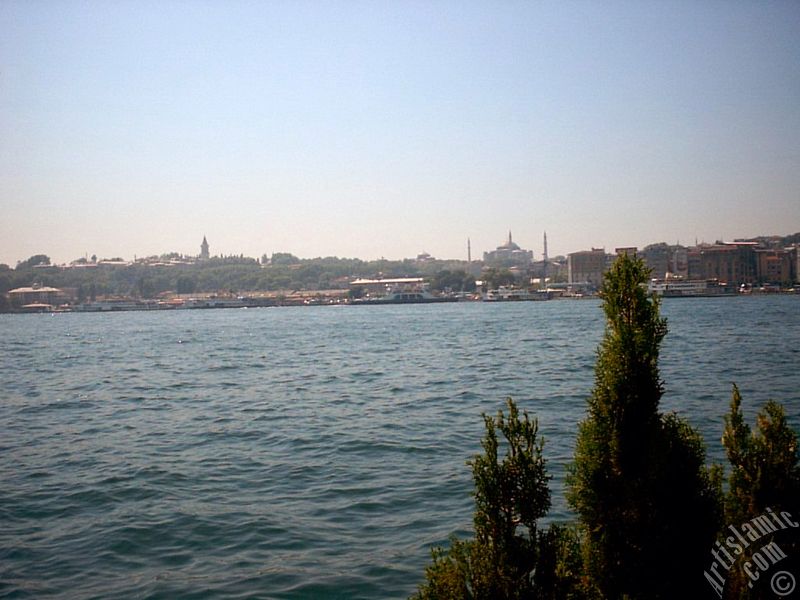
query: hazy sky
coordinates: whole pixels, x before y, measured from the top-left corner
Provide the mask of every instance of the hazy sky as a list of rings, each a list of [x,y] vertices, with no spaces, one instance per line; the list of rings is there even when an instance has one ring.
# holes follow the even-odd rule
[[[589,248],[793,233],[800,230],[800,2],[674,1],[587,2],[439,1],[86,1],[0,0],[0,262],[11,263],[41,252],[62,263],[87,254],[123,258],[173,251],[196,255],[204,233],[214,254],[291,252],[301,257],[328,256],[404,258],[426,251],[440,258],[466,258],[466,238],[472,238],[473,257],[500,244],[511,228],[516,242],[540,255],[546,229],[551,255]]]

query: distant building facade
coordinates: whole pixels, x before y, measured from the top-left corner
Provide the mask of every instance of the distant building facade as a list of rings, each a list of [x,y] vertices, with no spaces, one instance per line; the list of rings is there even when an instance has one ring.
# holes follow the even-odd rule
[[[800,283],[800,245],[795,245],[793,249],[794,256],[793,265],[794,263],[793,274],[793,281]]]
[[[663,279],[668,275],[687,278],[689,273],[687,248],[679,245],[669,245],[663,242],[649,245],[642,249],[639,254],[644,260],[648,268],[651,268],[651,278]]]
[[[641,255],[647,266],[651,271],[651,278],[661,279],[665,278],[667,273],[671,273],[670,263],[671,255],[669,246],[666,243],[650,244],[642,250]]]
[[[29,287],[24,287],[13,289],[8,292],[8,298],[13,307],[21,308],[36,305],[46,305],[55,306],[66,301],[68,298],[64,291],[58,288],[44,286],[34,285]]]
[[[677,245],[673,246],[672,263],[670,271],[673,275],[685,278],[688,278],[688,248],[678,245]]]
[[[712,245],[699,246],[690,250],[688,258],[689,272],[689,277],[695,279],[716,279],[722,282],[734,285],[749,284],[757,283],[758,277],[758,264],[756,252],[757,242],[734,242],[728,243],[720,242]]]
[[[794,280],[795,276],[792,269],[793,263],[793,259],[796,255],[796,250],[780,249],[755,249],[757,260],[757,276],[759,283],[763,283],[783,285],[788,285]]]
[[[523,249],[513,242],[511,232],[509,231],[507,242],[490,252],[484,252],[483,259],[486,266],[507,267],[529,267],[533,261],[533,251]]]
[[[602,285],[603,275],[607,267],[607,260],[604,248],[593,248],[590,250],[571,253],[567,255],[568,283],[572,285],[585,284],[598,288]]]

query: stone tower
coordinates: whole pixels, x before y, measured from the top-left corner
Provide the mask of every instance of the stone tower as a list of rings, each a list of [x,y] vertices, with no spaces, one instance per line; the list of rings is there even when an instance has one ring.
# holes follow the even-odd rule
[[[209,245],[206,239],[205,234],[204,236],[201,245],[200,259],[204,259],[206,260],[210,258],[209,251]]]

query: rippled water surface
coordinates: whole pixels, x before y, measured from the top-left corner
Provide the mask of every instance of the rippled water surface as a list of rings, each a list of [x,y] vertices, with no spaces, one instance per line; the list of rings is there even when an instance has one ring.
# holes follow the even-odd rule
[[[420,583],[431,545],[445,541],[452,532],[467,535],[472,516],[471,477],[465,461],[478,451],[483,429],[481,412],[497,412],[508,395],[539,418],[553,480],[553,519],[570,518],[563,496],[563,467],[571,457],[577,422],[582,418],[604,320],[596,301],[538,303],[331,307],[100,314],[0,315],[0,597],[49,598],[405,598]],[[749,418],[768,397],[783,402],[795,428],[800,423],[800,296],[666,300],[663,309],[671,327],[662,352],[662,374],[668,390],[662,405],[687,417],[706,437],[710,456],[721,461],[720,435],[733,381],[740,385]]]

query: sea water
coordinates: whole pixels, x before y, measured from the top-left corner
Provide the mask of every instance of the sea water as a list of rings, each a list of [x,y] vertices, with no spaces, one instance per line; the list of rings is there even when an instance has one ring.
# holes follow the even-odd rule
[[[572,517],[564,498],[564,467],[572,458],[577,423],[583,418],[604,323],[599,302],[586,300],[492,304],[472,303],[396,306],[347,306],[96,314],[0,315],[0,597],[26,598],[405,598],[420,584],[431,546],[444,543],[451,534],[469,536],[473,507],[468,459],[480,450],[484,413],[495,414],[509,396],[539,421],[552,481],[553,507],[547,519],[561,522]],[[769,398],[783,402],[793,427],[800,427],[800,296],[666,299],[662,308],[671,329],[662,348],[661,371],[666,390],[661,409],[680,413],[702,432],[711,460],[724,461],[720,439],[733,381],[741,387],[747,419]]]

